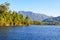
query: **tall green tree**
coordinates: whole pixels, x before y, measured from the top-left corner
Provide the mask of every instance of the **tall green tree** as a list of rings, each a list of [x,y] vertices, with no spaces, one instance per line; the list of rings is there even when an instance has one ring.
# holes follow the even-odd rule
[[[30,25],[31,21],[30,23],[30,16],[26,16],[25,20],[25,24],[28,25]]]

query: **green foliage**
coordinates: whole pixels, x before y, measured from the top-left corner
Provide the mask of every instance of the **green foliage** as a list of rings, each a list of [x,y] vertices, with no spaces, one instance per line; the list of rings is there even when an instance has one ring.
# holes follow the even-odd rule
[[[9,7],[9,3],[5,2],[4,4],[0,4],[0,13],[2,13],[7,12]]]
[[[48,23],[46,22],[45,22],[33,20],[32,22],[31,20],[31,24],[34,25],[46,25]]]
[[[31,21],[29,16],[26,16],[25,20],[25,24],[27,25],[31,25],[30,24]]]
[[[1,4],[0,7],[0,26],[15,26],[24,25],[24,18],[22,14],[19,14],[15,11],[13,11],[9,10],[9,3],[3,3],[5,4]]]

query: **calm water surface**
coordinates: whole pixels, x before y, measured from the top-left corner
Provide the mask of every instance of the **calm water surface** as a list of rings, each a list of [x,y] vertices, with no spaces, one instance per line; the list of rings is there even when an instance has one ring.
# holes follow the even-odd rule
[[[40,25],[42,26],[38,25],[30,25],[32,26],[28,26],[18,27],[20,26],[14,27],[2,28],[0,28],[0,40],[60,40],[60,26],[53,26],[49,25],[51,26],[45,25]]]

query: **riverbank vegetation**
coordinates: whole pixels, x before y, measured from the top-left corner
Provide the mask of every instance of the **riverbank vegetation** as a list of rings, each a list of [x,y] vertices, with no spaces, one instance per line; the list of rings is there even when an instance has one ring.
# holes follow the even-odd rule
[[[7,3],[3,3],[5,4],[0,4],[0,26],[21,26],[26,25],[30,25],[30,17],[28,16],[27,15],[25,19],[23,15],[18,13],[19,12],[9,10],[9,5],[11,4]]]
[[[25,17],[21,14],[15,11],[13,11],[9,10],[9,6],[10,4],[6,2],[4,4],[0,4],[0,26],[18,26],[31,25],[60,25],[60,23],[58,22],[45,22],[33,20],[32,21],[28,15],[24,18]]]

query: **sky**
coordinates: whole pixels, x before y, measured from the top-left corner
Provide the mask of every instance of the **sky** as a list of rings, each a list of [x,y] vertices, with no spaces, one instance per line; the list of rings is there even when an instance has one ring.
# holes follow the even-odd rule
[[[0,0],[0,4],[5,2],[9,2],[10,4],[10,8],[11,10],[20,11],[31,11],[35,13],[46,14],[44,15],[52,16],[57,17],[55,16],[60,16],[60,0]]]

